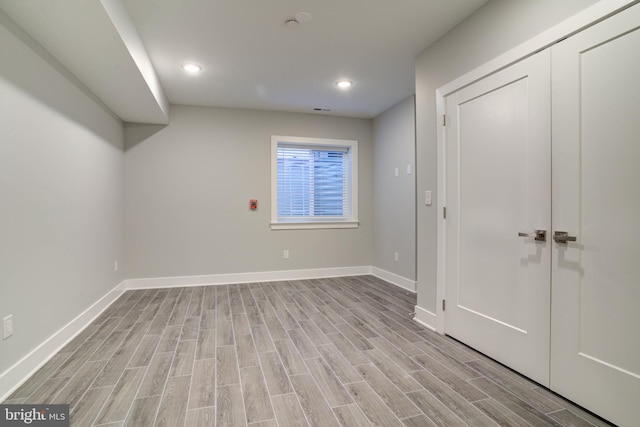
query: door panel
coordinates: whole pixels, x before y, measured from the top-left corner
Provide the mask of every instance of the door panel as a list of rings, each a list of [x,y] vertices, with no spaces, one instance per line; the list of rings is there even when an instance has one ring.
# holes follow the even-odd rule
[[[552,274],[551,388],[619,425],[637,425],[640,415],[640,249],[640,60],[640,6],[635,6],[570,38],[552,48],[553,104],[553,202],[554,230],[566,231],[577,238],[577,242],[553,243]]]
[[[517,233],[533,233],[534,229],[550,230],[550,76],[549,51],[544,51],[482,80],[447,97],[446,158],[446,202],[447,208],[446,245],[446,298],[448,303],[445,313],[446,333],[457,338],[543,384],[548,384],[550,296],[549,291],[550,263],[550,243],[536,241],[531,237],[519,237]]]

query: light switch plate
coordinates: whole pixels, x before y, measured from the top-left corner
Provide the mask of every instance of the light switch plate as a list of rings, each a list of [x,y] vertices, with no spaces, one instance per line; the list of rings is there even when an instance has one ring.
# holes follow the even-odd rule
[[[432,205],[432,192],[430,191],[425,191],[425,205],[430,206]]]
[[[3,318],[3,340],[4,340],[10,337],[13,333],[13,319],[12,315],[9,315]]]

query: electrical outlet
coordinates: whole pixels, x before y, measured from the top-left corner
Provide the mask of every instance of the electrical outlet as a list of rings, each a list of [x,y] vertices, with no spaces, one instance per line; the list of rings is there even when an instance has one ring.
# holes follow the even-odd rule
[[[394,254],[394,259],[397,263],[399,260],[399,254],[400,253],[396,252]]]
[[[118,260],[115,260],[114,263],[114,271],[117,272],[119,271],[119,264]]]
[[[12,315],[9,315],[3,318],[3,340],[5,340],[12,336],[13,332],[13,319]]]
[[[283,258],[285,259],[289,259],[290,255],[289,250],[284,250],[283,253]]]

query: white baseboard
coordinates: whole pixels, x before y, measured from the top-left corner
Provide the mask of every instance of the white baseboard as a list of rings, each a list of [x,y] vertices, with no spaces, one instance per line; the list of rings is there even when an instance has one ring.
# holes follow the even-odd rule
[[[92,305],[42,343],[16,363],[0,375],[0,403],[4,400],[60,350],[77,335],[120,296],[125,291],[125,282],[122,282]]]
[[[376,267],[371,267],[371,274],[379,278],[402,288],[410,291],[416,293],[416,281],[404,277]]]
[[[415,308],[415,316],[414,320],[424,326],[433,331],[437,332],[437,316],[433,313],[422,308],[416,305]]]
[[[217,285],[243,283],[261,282],[310,279],[335,277],[372,274],[371,266],[356,266],[354,267],[346,267],[277,271],[222,274],[195,276],[186,276],[151,278],[131,279],[125,280],[125,285],[126,289],[138,289],[171,287],[183,287],[205,285]]]

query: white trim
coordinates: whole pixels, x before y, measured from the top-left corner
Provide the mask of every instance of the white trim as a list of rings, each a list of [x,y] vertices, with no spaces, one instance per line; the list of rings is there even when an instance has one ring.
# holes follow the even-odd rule
[[[437,248],[436,271],[436,299],[435,303],[436,309],[434,326],[439,333],[444,334],[445,323],[444,318],[444,312],[439,309],[439,304],[445,297],[446,285],[446,220],[443,213],[447,203],[446,198],[446,137],[445,126],[438,126],[437,133],[437,160],[438,164],[437,171],[437,198],[436,202],[437,210]],[[438,118],[444,117],[446,111],[445,98],[438,89],[436,92],[436,113]]]
[[[371,274],[375,276],[392,284],[415,293],[416,291],[416,281],[404,277],[388,271],[381,269],[377,267],[371,267]]]
[[[330,222],[310,221],[308,222],[272,222],[270,225],[272,230],[283,230],[306,229],[340,229],[359,228],[359,221],[338,221]]]
[[[416,322],[429,329],[436,332],[440,332],[436,329],[437,319],[436,314],[435,314],[416,305],[415,308],[415,315],[414,319]]]
[[[296,270],[219,274],[196,276],[186,276],[132,279],[125,280],[126,289],[138,289],[172,287],[184,287],[204,285],[216,285],[246,283],[291,280],[297,280],[372,274],[371,266],[356,266],[352,267],[343,267]]]
[[[0,402],[6,399],[61,349],[75,337],[119,297],[121,296],[125,289],[125,282],[123,281],[92,305],[56,332],[8,369],[0,375]]]
[[[514,48],[444,85],[436,90],[437,117],[438,121],[446,113],[445,97],[479,80],[499,71],[584,29],[625,9],[640,0],[602,0]],[[437,135],[437,178],[438,182],[437,203],[438,211],[437,232],[437,263],[436,314],[422,310],[426,313],[435,316],[434,327],[437,331],[444,334],[445,330],[444,312],[440,308],[440,303],[445,298],[446,268],[446,223],[442,215],[442,210],[446,205],[445,193],[446,189],[445,177],[446,173],[445,144],[446,145],[444,127],[440,126]]]

